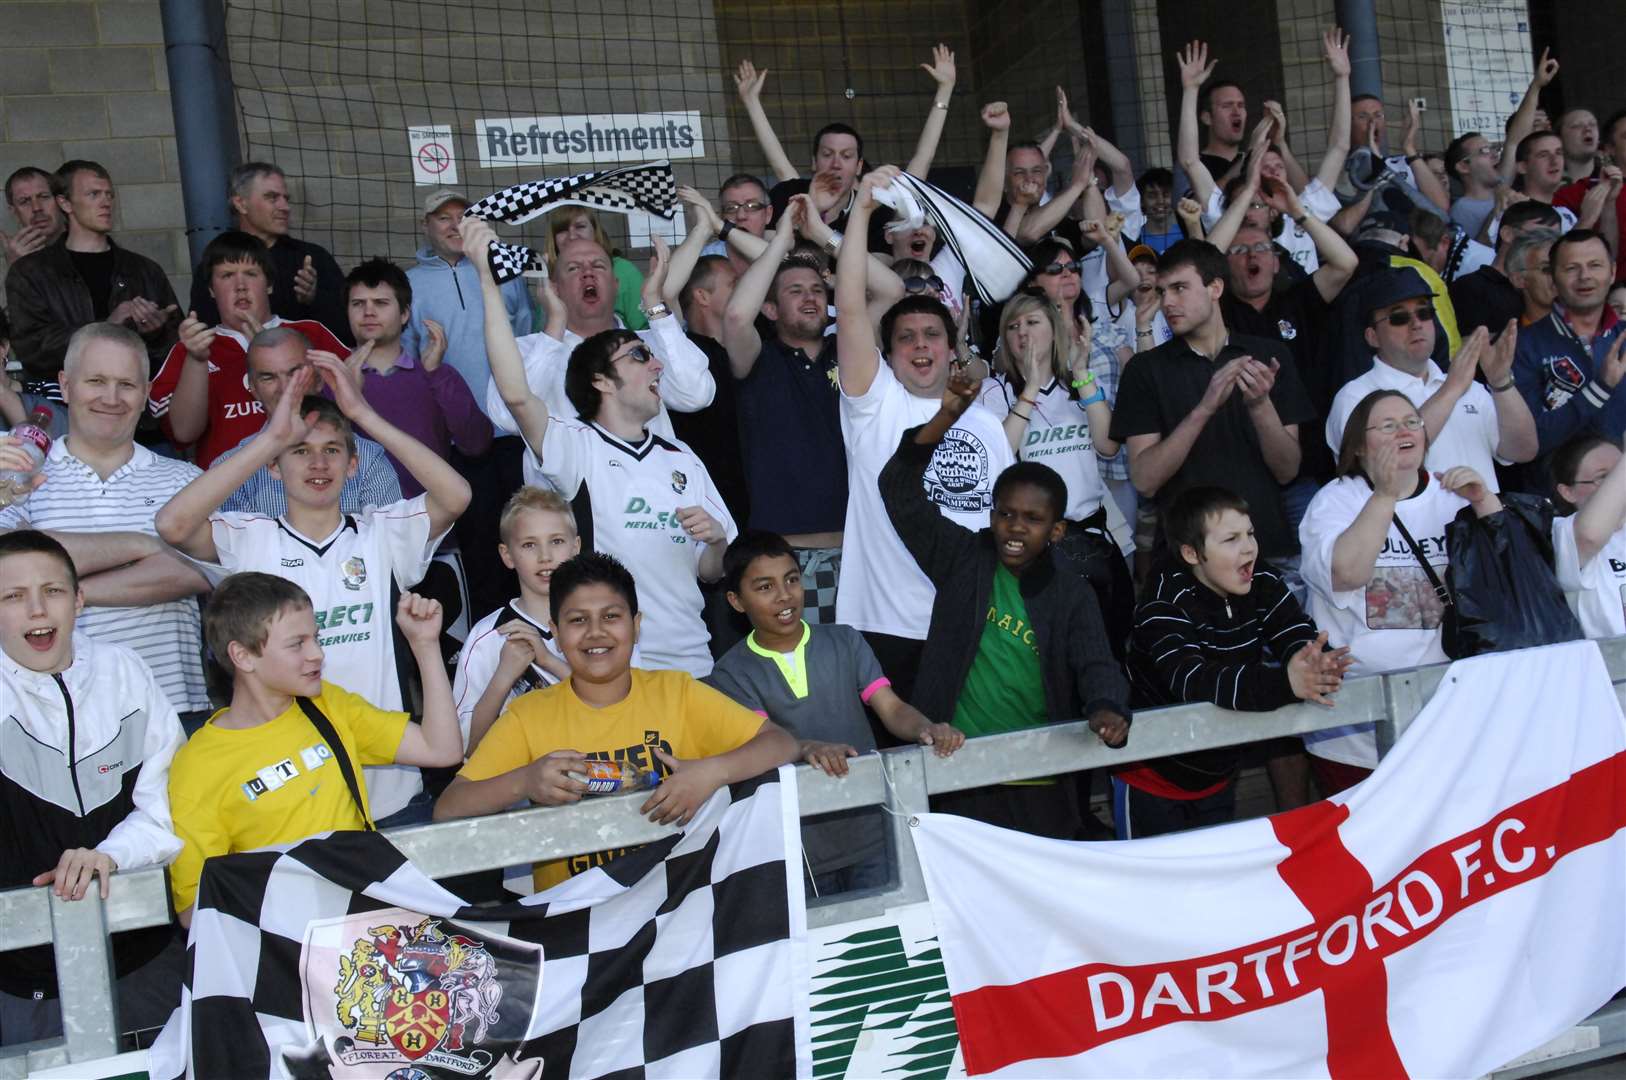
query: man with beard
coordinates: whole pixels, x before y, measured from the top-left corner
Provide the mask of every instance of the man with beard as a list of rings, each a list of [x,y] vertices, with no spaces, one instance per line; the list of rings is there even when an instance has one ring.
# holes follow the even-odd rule
[[[879,490],[879,474],[896,450],[904,431],[936,415],[949,377],[956,333],[951,315],[937,298],[925,295],[905,297],[887,309],[880,326],[881,355],[865,302],[871,261],[861,245],[842,245],[837,266],[836,297],[840,428],[847,451],[847,494],[843,560],[837,603],[837,621],[861,629],[898,694],[909,701],[931,615],[934,589],[893,528]],[[994,480],[1015,460],[999,419],[989,410],[973,404],[944,436],[925,475],[927,494],[945,515],[976,531],[988,526]],[[876,205],[873,191],[890,183],[898,171],[889,165],[865,177],[853,202],[851,229],[867,229]]]
[[[1535,419],[1541,452],[1545,456],[1579,433],[1594,432],[1614,441],[1626,434],[1626,394],[1616,394],[1622,374],[1626,374],[1623,324],[1606,302],[1615,262],[1602,236],[1587,229],[1573,229],[1552,243],[1549,268],[1557,296],[1550,313],[1519,334],[1513,372],[1519,390]]]

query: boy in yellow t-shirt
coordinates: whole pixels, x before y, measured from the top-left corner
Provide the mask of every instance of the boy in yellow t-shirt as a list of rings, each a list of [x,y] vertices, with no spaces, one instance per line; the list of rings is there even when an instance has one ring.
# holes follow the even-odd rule
[[[203,864],[207,857],[290,843],[324,831],[367,828],[371,821],[362,766],[385,764],[444,766],[461,761],[462,742],[439,644],[442,611],[438,602],[404,592],[395,618],[417,661],[423,683],[423,720],[414,724],[405,712],[386,711],[322,679],[323,658],[310,597],[298,585],[262,572],[230,575],[214,590],[203,616],[204,635],[213,654],[234,675],[231,706],[216,712],[175,756],[170,769],[169,795],[175,829],[184,846],[171,869],[171,887],[182,924],[188,926]],[[336,747],[317,727],[323,717],[340,745]],[[340,760],[348,760],[356,788],[353,793]]]
[[[630,657],[640,622],[634,578],[613,556],[590,552],[565,561],[552,575],[549,601],[555,632],[572,674],[560,684],[520,696],[500,715],[435,807],[436,821],[496,813],[523,799],[542,806],[577,802],[588,788],[568,774],[580,771],[588,759],[631,760],[660,774],[662,782],[640,809],[656,822],[684,825],[717,789],[797,759],[800,750],[791,735],[681,671],[633,669]],[[543,890],[623,852],[605,851],[537,865],[534,875],[536,887]]]

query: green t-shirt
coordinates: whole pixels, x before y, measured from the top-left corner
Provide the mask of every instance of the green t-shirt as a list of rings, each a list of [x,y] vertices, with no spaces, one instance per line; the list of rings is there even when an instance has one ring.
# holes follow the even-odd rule
[[[1021,595],[1018,580],[1003,564],[996,566],[991,602],[976,654],[957,702],[953,724],[970,737],[1027,729],[1045,723],[1047,717],[1038,645]]]

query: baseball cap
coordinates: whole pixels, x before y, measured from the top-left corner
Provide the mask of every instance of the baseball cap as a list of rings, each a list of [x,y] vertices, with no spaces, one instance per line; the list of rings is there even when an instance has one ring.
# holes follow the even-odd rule
[[[1367,313],[1410,299],[1433,297],[1433,291],[1419,272],[1414,267],[1407,266],[1385,270],[1377,274],[1363,292],[1363,309]]]
[[[471,200],[463,193],[450,189],[442,189],[434,191],[424,199],[424,211],[426,215],[435,213],[448,202],[457,201],[462,203],[466,206],[471,204]]]
[[[1145,259],[1157,264],[1159,258],[1158,254],[1149,246],[1145,244],[1137,244],[1128,251],[1128,258],[1133,263]]]

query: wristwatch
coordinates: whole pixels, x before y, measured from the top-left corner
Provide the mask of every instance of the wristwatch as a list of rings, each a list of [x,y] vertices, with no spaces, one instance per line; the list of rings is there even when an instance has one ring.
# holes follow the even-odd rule
[[[652,322],[657,319],[670,315],[671,311],[667,304],[663,302],[658,302],[642,310],[648,321]]]
[[[726,241],[729,234],[732,230],[738,227],[735,222],[725,220],[718,234],[719,239]]]

